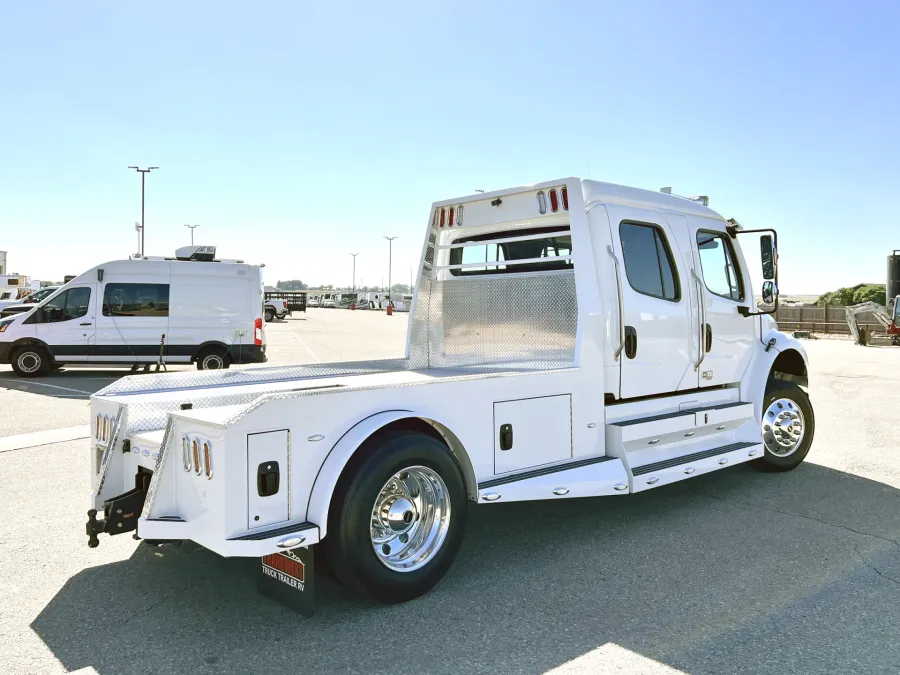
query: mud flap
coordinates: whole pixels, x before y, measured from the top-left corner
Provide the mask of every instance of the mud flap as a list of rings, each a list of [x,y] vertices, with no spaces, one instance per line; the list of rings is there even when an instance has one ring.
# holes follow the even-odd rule
[[[315,608],[314,587],[314,554],[311,547],[301,547],[287,551],[270,554],[261,559],[261,569],[257,585],[258,592],[294,610],[307,617],[313,616]]]

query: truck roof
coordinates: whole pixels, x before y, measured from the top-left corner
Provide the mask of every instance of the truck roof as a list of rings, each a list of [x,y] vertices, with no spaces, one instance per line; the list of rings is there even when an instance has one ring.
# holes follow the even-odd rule
[[[575,177],[564,178],[485,193],[478,193],[464,197],[435,202],[433,206],[439,207],[476,201],[488,200],[529,190],[535,190],[554,187],[575,181],[581,182],[585,206],[595,203],[600,203],[630,205],[694,215],[719,220],[725,220],[720,214],[702,203],[688,198],[656,191]]]

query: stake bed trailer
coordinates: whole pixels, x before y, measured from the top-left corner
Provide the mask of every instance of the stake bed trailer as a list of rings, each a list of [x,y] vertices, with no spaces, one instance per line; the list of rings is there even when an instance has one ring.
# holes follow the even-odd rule
[[[270,562],[273,553],[294,558],[320,541],[337,579],[381,601],[396,602],[419,596],[441,580],[462,540],[467,504],[631,494],[748,461],[768,472],[793,469],[806,457],[815,429],[807,392],[807,358],[799,342],[778,330],[770,315],[750,310],[753,294],[739,239],[743,229],[695,200],[599,182],[569,178],[432,204],[429,215],[403,359],[126,377],[92,396],[92,507],[106,514],[100,521],[92,509],[86,530],[94,547],[98,534],[131,531],[150,541],[191,540],[224,556],[261,556],[272,577],[285,565]],[[774,280],[777,257],[770,235],[763,244],[764,278]],[[763,296],[778,301],[774,281],[765,281]]]

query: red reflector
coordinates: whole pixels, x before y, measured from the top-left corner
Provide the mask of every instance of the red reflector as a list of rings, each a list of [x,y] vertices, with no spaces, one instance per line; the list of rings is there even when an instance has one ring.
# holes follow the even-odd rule
[[[568,210],[569,208],[568,202],[567,187],[564,186],[561,190],[561,194],[563,206],[564,210]]]
[[[549,192],[550,204],[552,212],[557,212],[559,207],[559,202],[557,193],[555,189],[551,189]]]
[[[454,209],[452,206],[449,210],[449,215],[448,226],[453,226],[454,224]]]
[[[443,209],[442,207],[440,214],[440,227],[444,227],[445,223],[445,216],[446,216],[444,207]]]

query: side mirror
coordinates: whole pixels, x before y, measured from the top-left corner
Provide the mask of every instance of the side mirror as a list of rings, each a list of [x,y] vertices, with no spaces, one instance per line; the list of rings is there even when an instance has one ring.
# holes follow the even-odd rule
[[[774,280],[776,277],[777,253],[773,241],[772,235],[765,235],[760,238],[760,243],[761,259],[763,271],[763,278],[766,280]]]
[[[773,305],[778,297],[778,290],[774,281],[766,280],[762,286],[762,302],[766,305]]]

